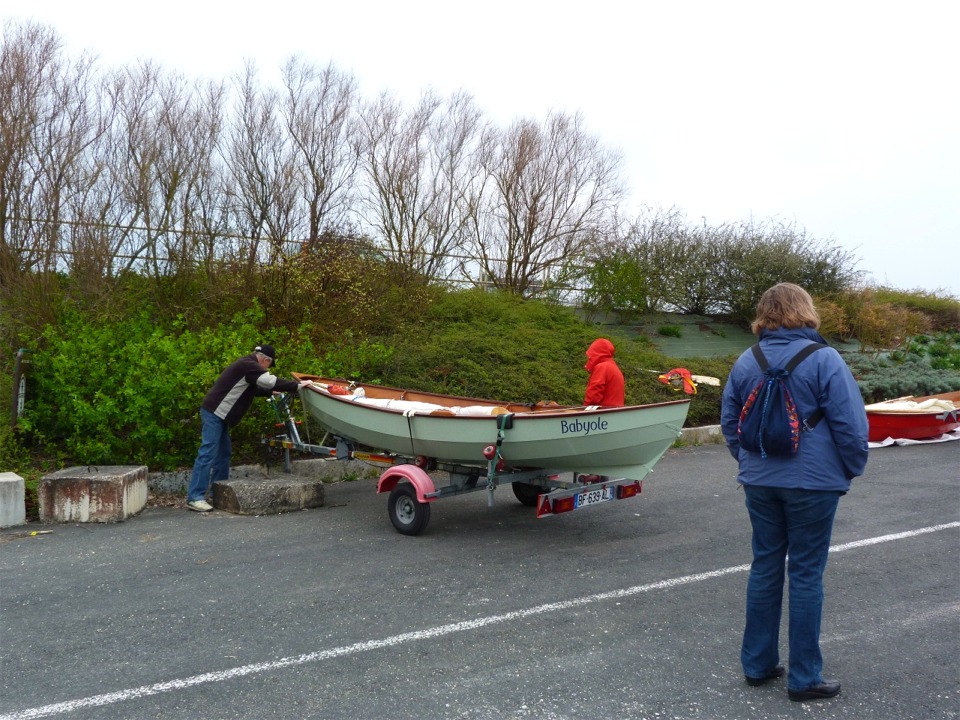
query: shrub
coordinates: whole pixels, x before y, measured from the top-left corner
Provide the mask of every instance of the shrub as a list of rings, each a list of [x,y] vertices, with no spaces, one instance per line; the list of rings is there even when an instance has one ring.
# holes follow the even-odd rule
[[[930,331],[930,319],[922,313],[881,301],[876,293],[870,288],[852,290],[817,300],[818,308],[825,310],[830,327],[824,327],[825,331],[835,330],[843,339],[857,338],[862,352],[871,350],[877,352],[898,347],[910,337]]]
[[[29,464],[29,455],[27,450],[23,445],[17,432],[4,423],[0,427],[0,468],[7,472],[16,472],[20,474]]]
[[[847,315],[843,308],[836,303],[829,300],[818,298],[814,298],[817,311],[820,317],[820,330],[821,334],[827,337],[838,337],[846,339],[850,338],[850,327],[847,319]]]
[[[922,314],[928,318],[930,322],[931,329],[935,331],[960,331],[960,301],[942,291],[930,291],[922,290],[904,291],[883,287],[878,287],[873,291],[877,301]]]
[[[593,264],[587,269],[585,278],[589,287],[584,292],[584,309],[592,313],[600,312],[615,313],[624,321],[651,310],[650,300],[652,293],[648,280],[649,276],[643,265],[632,255],[624,250],[599,256]]]
[[[582,322],[567,308],[526,301],[509,294],[473,290],[448,293],[426,313],[419,328],[391,341],[395,349],[392,359],[380,372],[386,384],[438,392],[524,402],[552,401],[572,405],[581,404],[587,380],[584,351],[600,335],[595,326]],[[625,377],[627,404],[641,404],[679,399],[688,397],[657,381],[656,375],[685,363],[663,356],[646,338],[611,337],[616,347],[616,360]],[[692,401],[687,423],[713,424],[719,421],[720,389],[701,385],[701,391]],[[725,377],[729,371],[730,360],[712,359],[698,364],[691,372]]]
[[[907,396],[922,396],[957,390],[960,390],[960,372],[939,370],[932,367],[924,358],[911,354],[899,360],[889,357],[878,357],[862,354],[850,354],[846,358],[856,378],[865,402],[870,403]]]
[[[468,290],[448,293],[425,311],[417,327],[411,327],[384,340],[395,348],[392,359],[379,373],[389,384],[437,392],[524,402],[551,400],[562,403],[579,403],[582,399],[586,379],[584,350],[598,335],[594,328],[578,319],[571,309],[522,299],[509,293]]]
[[[912,354],[927,361],[932,368],[942,370],[960,370],[960,331],[953,332],[939,333],[933,336],[922,335],[912,338],[903,348],[891,353],[891,359],[895,361],[904,361]]]
[[[679,338],[682,337],[682,331],[679,326],[671,325],[663,325],[657,328],[657,333],[662,336]]]
[[[155,468],[175,467],[188,461],[186,448],[195,443],[200,424],[193,422],[201,398],[220,370],[226,356],[244,345],[247,352],[259,336],[249,325],[235,334],[168,334],[154,324],[148,314],[144,313],[125,321],[102,324],[68,313],[59,327],[48,327],[33,362],[34,401],[25,413],[23,425],[47,448],[80,464],[146,464]]]
[[[362,333],[346,326],[333,335],[317,331],[309,321],[294,331],[267,328],[266,315],[256,302],[221,325],[191,329],[184,318],[164,323],[149,306],[124,319],[103,319],[65,308],[60,324],[48,327],[32,358],[29,398],[21,435],[0,434],[0,461],[37,466],[37,460],[24,459],[31,446],[62,464],[147,464],[152,470],[183,468],[191,463],[199,440],[197,412],[201,399],[224,367],[263,340],[279,348],[277,375],[296,371],[460,395],[526,402],[551,401],[580,404],[587,380],[584,351],[599,336],[611,337],[617,349],[616,359],[625,376],[627,404],[641,404],[689,397],[657,381],[656,375],[676,367],[726,380],[735,358],[672,358],[662,355],[647,339],[608,334],[619,331],[582,322],[570,308],[522,299],[511,294],[478,290],[443,292],[431,289],[416,309],[397,323],[378,320],[380,334]],[[960,389],[960,332],[911,335],[894,353],[848,356],[866,402]],[[274,416],[268,404],[256,401],[250,415],[233,432],[235,463],[259,459],[261,432],[273,433]],[[717,424],[720,416],[721,388],[702,384],[690,404],[687,425]],[[875,315],[881,315],[871,296],[860,293],[844,303],[818,299],[821,316],[845,321],[853,303],[860,303]]]
[[[355,343],[346,335],[342,343],[319,355],[308,338],[291,339],[285,329],[263,332],[264,315],[255,304],[248,312],[238,314],[230,323],[197,332],[185,330],[181,324],[167,330],[157,325],[147,311],[125,321],[102,324],[75,314],[67,314],[59,328],[49,327],[32,363],[32,397],[22,422],[24,428],[47,452],[76,464],[145,464],[154,470],[179,468],[191,462],[199,440],[198,409],[203,397],[225,366],[250,351],[257,342],[268,341],[278,347],[281,368],[336,376],[361,371],[371,365],[383,365],[391,350],[368,340]],[[273,414],[267,403],[255,402],[250,417],[232,431],[237,461],[254,457],[262,430],[273,426]]]

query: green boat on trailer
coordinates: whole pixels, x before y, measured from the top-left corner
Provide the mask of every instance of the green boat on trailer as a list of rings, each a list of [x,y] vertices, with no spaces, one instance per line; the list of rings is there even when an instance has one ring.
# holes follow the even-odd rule
[[[374,459],[387,466],[378,483],[378,492],[389,492],[388,511],[395,528],[403,534],[416,535],[428,524],[431,503],[443,497],[486,489],[491,505],[495,487],[509,481],[518,500],[535,507],[540,518],[638,494],[643,480],[679,436],[689,408],[689,399],[645,405],[618,407],[564,406],[553,403],[526,404],[438,394],[294,373],[297,379],[311,381],[298,394],[306,411],[337,440],[342,458],[347,452],[368,459],[374,456],[356,447],[360,445],[378,452]],[[327,454],[336,452],[328,446],[311,446],[302,442],[287,408],[285,420],[288,447]],[[440,471],[449,474],[450,484],[438,488],[433,480]]]

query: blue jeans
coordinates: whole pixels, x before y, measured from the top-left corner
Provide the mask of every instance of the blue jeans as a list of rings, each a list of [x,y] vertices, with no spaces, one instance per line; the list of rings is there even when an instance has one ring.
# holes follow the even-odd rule
[[[204,499],[212,481],[229,479],[230,460],[232,451],[228,425],[222,419],[201,407],[200,414],[202,423],[201,444],[194,464],[187,495],[187,502]]]
[[[743,485],[746,505],[751,519],[753,558],[747,587],[746,620],[741,653],[741,662],[745,676],[764,678],[779,662],[779,637],[785,568],[789,578],[789,662],[788,689],[804,690],[822,681],[822,657],[819,644],[823,599],[823,576],[827,561],[834,518],[841,493],[837,491],[819,491]]]

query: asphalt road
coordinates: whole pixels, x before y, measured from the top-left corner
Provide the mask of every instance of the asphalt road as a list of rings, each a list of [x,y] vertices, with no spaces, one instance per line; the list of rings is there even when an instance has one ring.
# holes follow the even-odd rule
[[[749,526],[730,456],[717,445],[669,451],[638,497],[539,521],[503,487],[490,509],[483,492],[439,501],[424,535],[409,538],[394,532],[373,480],[329,486],[326,507],[280,516],[248,517],[153,507],[122,524],[44,526],[53,534],[13,539],[11,530],[0,536],[0,719],[279,718],[666,719],[836,718],[918,720],[960,718],[960,442],[873,450],[867,472],[840,503],[826,580],[826,606],[822,634],[827,676],[843,681],[841,697],[820,703],[791,703],[783,680],[756,689],[744,685],[738,658],[749,547]]]

